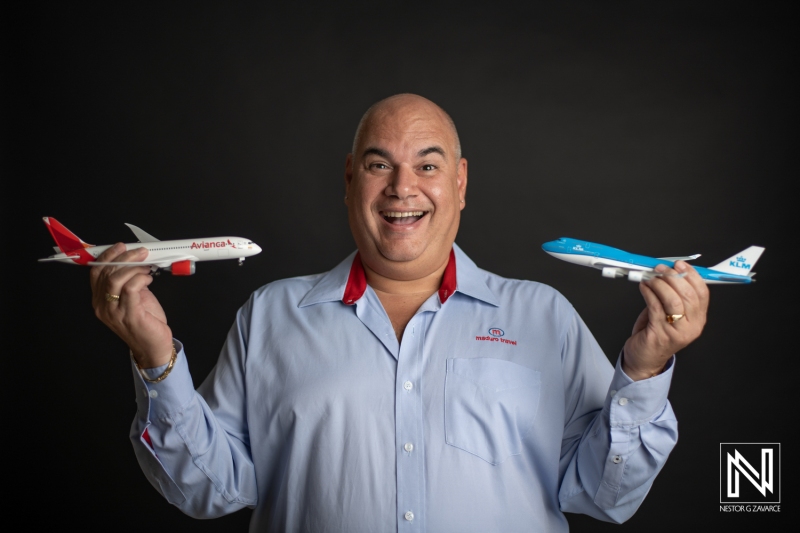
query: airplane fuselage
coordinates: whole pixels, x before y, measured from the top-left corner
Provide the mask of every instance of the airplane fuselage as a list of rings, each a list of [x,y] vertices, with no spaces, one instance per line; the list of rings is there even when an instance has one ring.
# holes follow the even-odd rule
[[[212,238],[126,243],[127,251],[143,247],[148,249],[148,255],[145,262],[157,262],[177,255],[188,256],[183,260],[198,261],[204,261],[243,258],[253,256],[261,252],[261,248],[250,240],[240,237],[227,236]],[[80,249],[67,253],[60,253],[50,257],[60,262],[84,265],[90,264],[100,255],[113,245],[99,245]]]
[[[673,269],[675,261],[663,258],[657,258],[630,253],[610,246],[567,238],[563,238],[545,243],[542,247],[549,254],[564,261],[580,265],[601,269],[605,277],[622,277],[626,276],[632,281],[642,281],[642,272],[651,272],[661,263]],[[719,272],[705,267],[693,266],[707,284],[747,284],[753,281],[750,276]],[[746,266],[748,271],[750,265],[743,265],[742,269]]]

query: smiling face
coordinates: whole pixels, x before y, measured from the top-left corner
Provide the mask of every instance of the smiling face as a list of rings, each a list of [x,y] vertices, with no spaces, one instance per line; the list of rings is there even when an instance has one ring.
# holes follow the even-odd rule
[[[354,153],[347,156],[345,177],[346,195],[350,226],[365,266],[383,276],[397,280],[415,280],[430,275],[446,263],[459,226],[460,212],[463,208],[467,181],[467,161],[460,157],[455,129],[446,114],[432,102],[416,95],[399,95],[385,100],[373,108],[363,124],[355,143]]]

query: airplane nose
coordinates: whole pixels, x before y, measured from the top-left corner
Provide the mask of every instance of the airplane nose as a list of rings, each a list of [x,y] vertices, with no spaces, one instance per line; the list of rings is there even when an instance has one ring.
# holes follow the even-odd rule
[[[557,250],[557,241],[549,241],[551,242],[546,242],[542,245],[542,249],[547,252],[549,253],[553,252]]]
[[[262,248],[256,244],[253,244],[253,255],[255,255],[262,252]]]

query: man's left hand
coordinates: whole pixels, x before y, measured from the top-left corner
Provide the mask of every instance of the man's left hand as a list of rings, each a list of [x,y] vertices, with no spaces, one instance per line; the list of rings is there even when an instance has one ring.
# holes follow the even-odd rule
[[[647,305],[637,319],[631,337],[625,342],[623,358],[623,371],[634,380],[645,379],[659,374],[663,369],[672,355],[685,347],[699,337],[705,325],[709,298],[708,287],[694,268],[684,261],[677,261],[673,269],[661,264],[654,270],[662,276],[640,283],[640,290]]]

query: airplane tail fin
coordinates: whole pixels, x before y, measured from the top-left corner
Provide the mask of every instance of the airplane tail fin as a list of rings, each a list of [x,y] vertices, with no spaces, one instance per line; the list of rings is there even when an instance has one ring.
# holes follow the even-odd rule
[[[52,217],[43,217],[43,220],[57,245],[58,250],[64,253],[68,253],[93,246],[93,245],[85,242]]]
[[[731,274],[747,276],[765,249],[758,246],[752,246],[742,251],[714,266],[709,268],[712,270]]]

